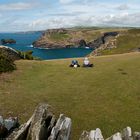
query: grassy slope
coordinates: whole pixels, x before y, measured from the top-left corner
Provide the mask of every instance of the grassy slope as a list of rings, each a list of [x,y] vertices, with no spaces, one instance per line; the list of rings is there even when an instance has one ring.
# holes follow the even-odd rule
[[[18,61],[16,62],[18,70],[12,73],[8,74],[4,74],[0,76],[0,111],[1,115],[7,116],[11,114],[17,116],[17,114],[22,122],[28,119],[31,115],[36,105],[41,102],[46,102],[50,104],[54,107],[56,114],[63,113],[68,116],[72,118],[73,124],[73,130],[72,134],[73,136],[72,140],[77,140],[82,131],[86,129],[87,130],[94,129],[98,127],[102,129],[103,133],[106,137],[119,130],[129,125],[135,130],[140,131],[140,124],[139,120],[140,114],[140,93],[139,95],[140,87],[140,74],[139,70],[140,66],[140,53],[134,53],[117,56],[111,56],[105,57],[91,58],[91,60],[95,65],[95,67],[90,69],[79,68],[77,69],[72,69],[68,67],[70,60],[48,61]]]
[[[133,29],[131,30],[130,30],[123,35],[119,36],[117,40],[117,48],[113,48],[115,49],[101,51],[102,56],[103,55],[118,54],[126,53],[131,52],[138,48],[140,48],[140,29]]]

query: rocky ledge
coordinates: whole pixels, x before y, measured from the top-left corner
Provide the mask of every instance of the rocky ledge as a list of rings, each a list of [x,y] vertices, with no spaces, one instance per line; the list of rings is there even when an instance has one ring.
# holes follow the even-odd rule
[[[37,48],[46,48],[50,49],[61,48],[79,48],[83,47],[96,48],[100,47],[103,44],[105,44],[107,38],[110,37],[114,37],[118,35],[120,33],[118,32],[110,32],[100,33],[100,34],[96,39],[92,39],[89,41],[87,40],[89,33],[82,31],[73,31],[65,29],[50,29],[52,30],[48,30],[42,34],[42,35],[39,39],[34,42],[33,41],[33,46]],[[85,38],[82,37],[84,34]],[[87,38],[86,36],[87,33]],[[90,36],[91,38],[91,33]]]

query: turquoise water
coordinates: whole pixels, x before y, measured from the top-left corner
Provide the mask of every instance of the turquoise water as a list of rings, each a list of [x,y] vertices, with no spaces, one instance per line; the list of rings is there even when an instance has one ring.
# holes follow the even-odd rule
[[[56,49],[45,49],[33,48],[31,44],[37,39],[41,36],[41,33],[37,32],[33,33],[0,33],[0,40],[3,39],[7,39],[11,38],[16,40],[18,42],[15,44],[8,44],[6,45],[17,50],[24,51],[32,50],[33,52],[33,56],[35,56],[45,60],[48,59],[55,59],[68,58],[79,57],[83,57],[90,53],[93,49],[79,48],[72,48]]]

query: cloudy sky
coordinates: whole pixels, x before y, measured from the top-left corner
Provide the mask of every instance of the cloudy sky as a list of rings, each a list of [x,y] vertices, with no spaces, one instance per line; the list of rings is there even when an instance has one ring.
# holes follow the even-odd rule
[[[131,26],[140,27],[140,0],[0,0],[0,32],[19,31],[37,30],[41,30],[53,28],[67,27],[80,26]]]

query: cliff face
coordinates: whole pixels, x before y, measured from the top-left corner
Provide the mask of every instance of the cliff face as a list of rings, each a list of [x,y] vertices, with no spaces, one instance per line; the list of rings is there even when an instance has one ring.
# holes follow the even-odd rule
[[[70,30],[62,29],[51,29],[49,30],[48,30],[42,34],[42,35],[37,41],[33,42],[33,46],[35,47],[46,48],[52,48],[50,49],[57,48],[64,48],[77,47],[82,46],[86,44],[84,40],[80,36],[76,37],[75,38],[76,34],[79,34],[79,32],[75,32]]]
[[[101,45],[105,43],[107,37],[113,36],[117,36],[118,34],[118,32],[108,32],[102,33],[101,31],[89,29],[78,30],[62,29],[50,29],[52,30],[48,30],[42,34],[42,35],[37,41],[33,42],[33,46],[35,47],[44,48],[52,48],[50,49],[59,48],[73,48],[82,47],[97,48],[101,46]]]

